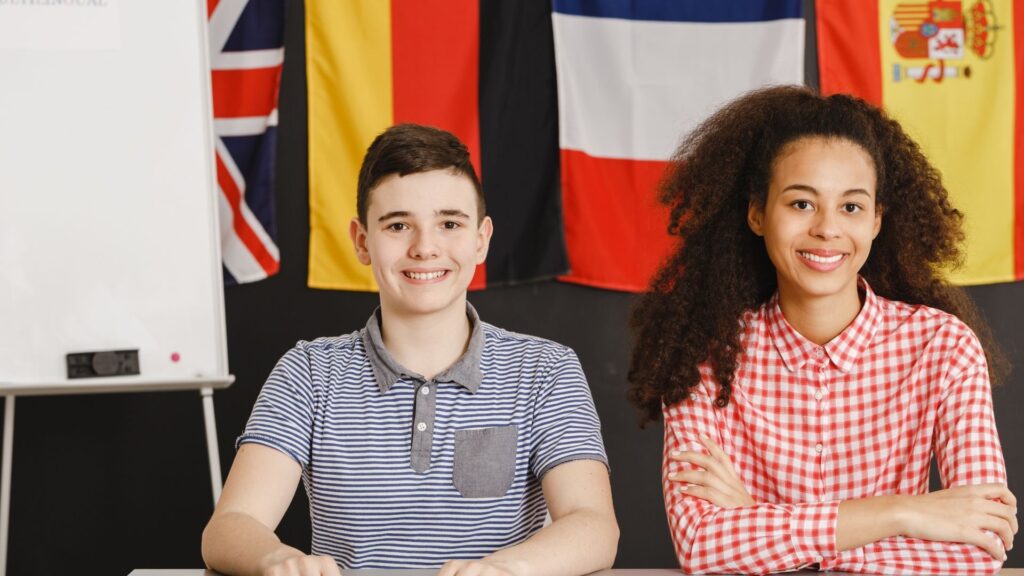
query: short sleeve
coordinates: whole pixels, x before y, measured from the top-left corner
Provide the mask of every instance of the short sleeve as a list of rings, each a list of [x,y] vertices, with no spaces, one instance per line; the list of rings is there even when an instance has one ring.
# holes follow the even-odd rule
[[[564,353],[554,359],[553,364],[540,386],[534,413],[530,462],[532,472],[540,479],[556,465],[575,460],[597,460],[608,466],[600,428],[600,424],[586,379],[576,355],[571,349],[564,349]]]
[[[247,443],[254,443],[276,449],[290,456],[306,469],[310,461],[314,406],[309,356],[300,343],[280,359],[262,388],[243,433],[236,441],[236,448]]]

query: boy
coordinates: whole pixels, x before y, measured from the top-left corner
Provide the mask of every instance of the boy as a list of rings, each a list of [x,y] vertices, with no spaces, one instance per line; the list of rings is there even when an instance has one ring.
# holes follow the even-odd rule
[[[439,129],[407,124],[385,130],[369,147],[359,175],[356,216],[349,229],[360,262],[371,266],[379,287],[380,305],[363,330],[343,336],[299,343],[280,360],[264,385],[243,435],[221,499],[203,535],[203,557],[210,568],[229,574],[339,574],[339,568],[441,568],[441,576],[553,574],[583,574],[611,566],[618,537],[599,425],[583,372],[572,350],[542,339],[507,332],[481,322],[465,295],[477,265],[485,260],[493,227],[466,147],[452,135]],[[280,542],[273,532],[286,510],[301,476],[309,497],[313,532],[311,557]],[[547,510],[554,521],[542,529]]]

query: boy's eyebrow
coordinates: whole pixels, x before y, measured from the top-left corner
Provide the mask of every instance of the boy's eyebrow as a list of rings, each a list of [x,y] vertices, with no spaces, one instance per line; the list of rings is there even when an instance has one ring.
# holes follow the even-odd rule
[[[469,215],[463,211],[458,209],[444,209],[435,211],[435,215],[439,216],[454,217],[469,219]],[[379,217],[377,221],[381,222],[395,218],[405,218],[409,217],[413,214],[408,211],[391,211]]]
[[[407,211],[393,211],[383,215],[379,217],[378,222],[382,222],[390,219],[407,217],[411,215],[411,213]]]

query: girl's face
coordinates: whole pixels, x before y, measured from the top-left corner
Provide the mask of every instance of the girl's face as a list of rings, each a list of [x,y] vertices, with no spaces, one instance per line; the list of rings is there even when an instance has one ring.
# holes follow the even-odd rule
[[[780,296],[790,301],[807,303],[823,299],[840,305],[858,299],[856,279],[869,254],[872,242],[880,230],[881,214],[876,205],[876,174],[872,160],[860,146],[847,140],[809,137],[785,145],[775,160],[764,207],[751,204],[748,210],[748,224],[754,233],[764,237],[768,254],[776,270]]]

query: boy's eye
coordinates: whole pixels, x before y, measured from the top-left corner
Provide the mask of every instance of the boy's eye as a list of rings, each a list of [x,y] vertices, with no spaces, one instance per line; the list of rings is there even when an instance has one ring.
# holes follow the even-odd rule
[[[396,231],[400,231],[408,229],[408,227],[405,223],[399,222],[395,222],[388,225],[387,228],[389,230]]]
[[[444,229],[451,230],[457,229],[462,226],[459,222],[453,221],[446,221],[442,224]]]

